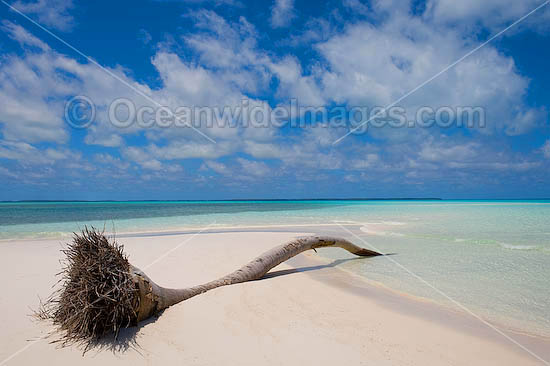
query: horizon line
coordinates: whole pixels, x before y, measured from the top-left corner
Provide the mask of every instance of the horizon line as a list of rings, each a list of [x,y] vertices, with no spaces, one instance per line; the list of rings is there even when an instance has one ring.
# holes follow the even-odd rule
[[[487,201],[509,200],[511,201],[550,200],[550,198],[451,198],[429,197],[403,197],[369,198],[292,198],[288,199],[280,198],[260,198],[248,199],[244,198],[224,199],[156,199],[146,200],[148,199],[112,200],[52,200],[0,200],[0,203],[38,203],[73,202],[77,203],[122,202],[228,202],[245,201],[250,202],[273,201],[346,201],[466,201],[470,200]]]

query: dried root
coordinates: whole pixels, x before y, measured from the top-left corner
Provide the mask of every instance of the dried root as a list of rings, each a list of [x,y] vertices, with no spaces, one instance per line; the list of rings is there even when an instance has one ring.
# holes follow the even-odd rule
[[[87,228],[79,234],[74,234],[73,240],[63,252],[66,257],[62,271],[58,274],[60,287],[46,302],[42,304],[36,314],[38,318],[52,321],[60,338],[55,340],[63,345],[76,344],[84,345],[86,350],[91,344],[107,334],[112,334],[117,337],[121,328],[127,327],[137,323],[137,315],[136,310],[139,305],[139,294],[130,271],[130,265],[121,245],[110,241],[100,232],[93,228]]]

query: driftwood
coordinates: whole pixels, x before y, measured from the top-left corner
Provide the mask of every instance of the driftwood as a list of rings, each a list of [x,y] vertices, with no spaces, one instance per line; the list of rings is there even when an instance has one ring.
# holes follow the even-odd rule
[[[381,254],[359,247],[344,239],[324,236],[314,236],[296,239],[268,251],[259,256],[243,267],[221,278],[204,284],[188,288],[176,289],[163,288],[155,283],[143,272],[129,263],[122,246],[108,240],[103,234],[92,228],[74,236],[73,240],[63,252],[66,256],[66,263],[61,273],[60,288],[41,307],[37,314],[40,318],[52,320],[60,336],[59,341],[63,344],[82,343],[88,346],[110,332],[116,337],[121,328],[132,326],[152,316],[173,305],[197,295],[218,287],[260,279],[272,268],[306,250],[327,247],[340,247],[358,256],[376,256]]]

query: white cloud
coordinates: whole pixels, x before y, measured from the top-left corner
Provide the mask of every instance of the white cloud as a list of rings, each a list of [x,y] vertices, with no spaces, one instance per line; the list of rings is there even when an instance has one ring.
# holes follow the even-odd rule
[[[479,144],[473,142],[462,144],[449,144],[448,142],[442,143],[435,143],[432,139],[428,142],[423,144],[419,153],[419,157],[424,160],[432,162],[454,162],[458,161],[462,162],[466,161],[470,161],[476,158],[481,149]]]
[[[439,23],[452,23],[459,26],[474,26],[478,23],[495,31],[499,31],[514,22],[518,20],[544,3],[542,0],[524,0],[520,1],[512,0],[464,0],[460,1],[450,0],[428,0],[424,17]],[[548,29],[548,20],[550,20],[550,10],[548,5],[546,5],[532,15],[518,26],[523,27],[527,26],[542,30]]]
[[[8,21],[2,21],[2,27],[7,34],[10,38],[15,40],[24,46],[32,46],[37,47],[41,50],[46,51],[50,49],[50,48],[47,44],[35,37],[22,27]]]
[[[219,162],[213,161],[205,161],[205,166],[210,169],[219,174],[226,176],[230,176],[233,174],[232,170],[228,168],[225,164]]]
[[[345,33],[333,37],[317,46],[321,54],[329,62],[329,68],[318,72],[325,99],[353,106],[386,106],[420,85],[474,48],[478,43],[453,29],[438,29],[416,17],[402,15],[390,19],[376,27],[364,22],[348,27]],[[513,135],[527,132],[542,122],[543,111],[529,108],[524,103],[529,81],[517,71],[513,59],[500,53],[490,45],[484,47],[415,92],[398,104],[409,110],[408,115],[414,117],[417,109],[422,106],[439,107],[481,106],[485,108],[487,127],[477,132],[490,133],[501,131]]]
[[[12,171],[8,169],[1,166],[0,167],[0,176],[2,176],[13,179],[18,179],[20,178],[19,174],[15,173]]]
[[[91,145],[98,145],[108,147],[118,147],[122,145],[124,140],[119,134],[114,133],[109,133],[105,134],[101,130],[96,133],[88,133],[84,140],[85,143]],[[97,126],[92,126],[90,131],[96,131]]]
[[[329,128],[321,127],[303,129],[301,136],[293,138],[281,138],[277,140],[269,142],[264,142],[246,141],[242,150],[249,155],[257,159],[275,159],[281,161],[284,169],[293,171],[297,168],[302,168],[312,170],[334,170],[342,168],[347,164],[344,152],[333,148],[331,143],[338,137],[338,131]]]
[[[325,99],[322,95],[322,92],[313,76],[304,76],[303,72],[298,60],[294,57],[290,56],[286,56],[280,60],[267,62],[267,66],[272,73],[277,76],[280,81],[278,92],[279,98],[296,98],[300,105],[307,106],[321,106],[325,103]]]
[[[269,167],[265,163],[256,161],[249,160],[241,158],[237,158],[237,162],[240,164],[242,173],[257,177],[263,177],[268,175],[271,171]]]
[[[147,105],[157,107],[153,103],[137,93],[95,65],[88,63],[80,63],[69,57],[59,54],[20,27],[5,22],[4,27],[14,39],[18,40],[26,51],[22,56],[7,56],[0,67],[0,130],[6,139],[31,143],[47,141],[62,143],[67,141],[70,130],[64,120],[63,113],[65,102],[74,95],[85,95],[93,101],[97,109],[96,120],[87,130],[86,143],[112,147],[124,146],[123,136],[143,131],[135,126],[123,129],[115,128],[107,119],[107,109],[113,100],[123,97],[132,100],[137,108]],[[273,65],[273,61],[255,49],[254,30],[243,18],[238,24],[229,24],[211,11],[195,15],[202,27],[220,30],[217,37],[228,36],[234,49],[232,60],[238,60],[240,55],[249,54],[248,60],[236,69],[232,62],[225,64],[216,63],[217,48],[201,49],[198,40],[205,36],[198,35],[187,40],[204,57],[203,66],[184,61],[175,53],[161,49],[152,59],[153,66],[157,69],[163,82],[162,87],[154,91],[126,76],[126,71],[119,67],[106,69],[130,85],[159,103],[174,108],[181,106],[223,107],[240,105],[243,99],[248,99],[250,106],[266,104],[247,97],[243,92],[243,84],[253,91],[263,82],[264,76],[269,73],[266,63]],[[163,159],[216,158],[234,152],[240,137],[253,140],[269,141],[276,133],[274,128],[249,128],[215,124],[211,128],[199,127],[207,134],[218,140],[218,144],[213,144],[189,128],[149,128],[144,131],[150,141],[167,140],[162,146],[152,145],[143,151]],[[138,161],[152,169],[160,167],[151,158],[149,163],[144,158]],[[248,72],[250,60],[256,60],[257,71]],[[185,137],[186,143],[178,142]],[[205,43],[216,44],[214,40]]]
[[[62,31],[69,31],[74,25],[74,19],[69,12],[73,7],[73,0],[58,0],[50,1],[46,0],[28,1],[22,1],[20,0],[12,3],[12,6],[27,16],[36,16],[37,20],[41,25],[55,28]]]
[[[183,37],[186,43],[199,57],[202,68],[209,68],[210,73],[219,81],[237,88],[240,93],[255,93],[268,87],[270,76],[266,69],[266,64],[271,61],[266,53],[257,49],[257,33],[254,27],[244,17],[240,17],[238,22],[230,23],[212,11],[202,11],[188,14],[195,22],[196,27],[201,31]]]
[[[436,163],[435,168],[468,171],[471,173],[476,172],[500,172],[504,173],[533,170],[540,166],[540,162],[528,159],[524,156],[495,146],[491,147],[476,142],[468,141],[460,141],[463,139],[450,139],[449,137],[441,136],[438,138],[431,138],[422,144],[416,163],[422,166],[424,162],[431,163]]]
[[[51,161],[44,159],[43,155],[33,146],[29,144],[22,142],[16,142],[10,141],[0,140],[0,158],[14,160],[23,160],[28,163],[43,163],[47,162],[50,163]]]
[[[216,6],[225,5],[241,7],[244,5],[239,1],[237,0],[183,0],[184,2],[194,4],[212,3]],[[175,1],[173,0],[156,0],[159,1]]]
[[[46,141],[62,143],[67,141],[69,134],[69,128],[64,119],[65,104],[72,96],[85,95],[93,101],[99,111],[106,111],[108,105],[116,98],[127,97],[135,100],[137,105],[143,99],[125,85],[92,63],[80,63],[71,58],[53,51],[40,40],[18,26],[4,21],[4,28],[10,35],[21,43],[25,52],[22,56],[6,55],[0,64],[0,129],[5,139],[23,141],[31,143]],[[103,119],[99,115],[96,124],[102,124],[102,128],[92,127],[88,132],[102,134],[102,139],[112,146],[116,142],[112,135],[115,129],[105,122],[106,113],[102,113]],[[107,70],[146,94],[150,92],[148,87],[137,83],[127,77],[122,69],[117,68]],[[118,129],[116,134],[122,134],[136,132],[132,129],[122,130]],[[93,142],[99,138],[88,137],[88,142]]]
[[[170,173],[178,173],[183,171],[183,169],[180,165],[176,164],[165,164],[151,156],[152,155],[145,150],[137,147],[127,147],[122,149],[122,155],[127,159],[135,163],[136,163],[144,169],[154,171],[160,172],[162,171]]]
[[[368,6],[359,0],[343,0],[343,5],[351,10],[356,13],[363,15],[367,15],[372,12],[371,11]]]
[[[131,161],[136,163],[146,169],[157,170],[162,170],[162,163],[156,159],[149,157],[151,156],[141,149],[136,147],[128,147],[123,150],[124,157]]]
[[[231,154],[237,151],[238,146],[231,142],[223,141],[214,144],[208,141],[195,142],[173,141],[166,145],[162,146],[158,146],[154,144],[149,145],[147,148],[148,153],[157,158],[163,160],[192,159],[192,158],[205,159],[214,159]]]
[[[380,163],[380,158],[377,154],[371,153],[369,153],[359,159],[357,159],[351,160],[349,163],[349,167],[347,168],[351,168],[361,170],[372,168],[378,164]]]
[[[140,29],[138,33],[138,39],[140,39],[144,44],[148,44],[152,41],[152,37],[150,33],[145,29]]]
[[[202,171],[212,170],[214,172],[224,177],[227,184],[232,184],[232,182],[241,182],[245,181],[250,182],[259,179],[268,177],[272,171],[265,163],[242,158],[237,158],[232,164],[228,165],[218,161],[208,160],[203,163],[200,169]]]
[[[346,174],[346,180],[356,182],[365,179],[398,179],[406,175],[417,183],[428,177],[440,179],[452,174],[463,175],[484,170],[503,174],[507,171],[528,171],[537,167],[537,162],[483,143],[484,132],[511,135],[530,132],[540,124],[542,111],[528,108],[524,102],[529,81],[517,72],[512,58],[504,55],[489,45],[401,103],[409,110],[422,106],[486,106],[489,128],[467,139],[442,137],[440,129],[421,130],[415,129],[369,130],[370,137],[378,138],[377,147],[366,144],[364,138],[348,137],[344,144],[333,147],[331,143],[346,132],[321,127],[294,130],[283,136],[277,128],[252,128],[220,126],[200,130],[217,140],[215,145],[188,128],[138,128],[116,129],[107,121],[105,112],[110,102],[122,96],[133,100],[137,107],[154,104],[94,65],[57,53],[19,26],[4,22],[4,30],[25,49],[22,55],[7,55],[0,64],[0,130],[5,141],[0,146],[0,158],[36,166],[42,164],[51,168],[71,164],[76,172],[102,167],[93,173],[127,178],[139,173],[145,179],[161,179],[164,174],[175,180],[182,175],[181,159],[203,159],[203,170],[211,170],[225,177],[226,181],[268,179],[274,174],[292,176],[300,180],[322,179],[338,170]],[[213,12],[203,11],[190,14],[197,26],[197,32],[184,37],[187,53],[161,46],[151,60],[163,83],[155,90],[132,79],[121,66],[107,69],[163,106],[237,106],[244,98],[253,106],[264,106],[269,110],[272,106],[254,97],[271,88],[275,79],[278,86],[272,102],[284,104],[288,98],[297,98],[301,105],[320,106],[334,104],[370,106],[389,104],[480,43],[452,29],[441,28],[425,20],[410,16],[404,8],[383,0],[371,3],[372,11],[395,11],[376,26],[360,22],[349,25],[340,33],[333,27],[314,40],[323,40],[315,47],[322,59],[305,65],[293,54],[276,55],[259,47],[257,31],[243,17],[233,24]],[[67,143],[71,131],[63,120],[63,104],[71,95],[86,95],[96,103],[98,118],[87,131],[84,142],[118,149],[120,159],[107,154],[94,155],[92,164],[68,149],[39,147],[38,143]],[[147,139],[138,146],[128,146],[132,140],[124,136],[141,134]],[[550,154],[550,141],[541,148],[547,158]],[[348,0],[348,5],[357,7],[363,4]],[[42,176],[53,173],[45,169]]]
[[[59,163],[80,162],[82,159],[82,153],[74,151],[61,147],[52,148],[52,147],[41,149],[33,145],[23,142],[18,141],[0,140],[0,159],[12,160],[20,163],[26,166],[48,165],[50,166]]]
[[[546,141],[542,147],[541,150],[545,158],[550,159],[550,139],[548,140],[546,140]]]
[[[294,0],[275,0],[272,7],[271,22],[272,27],[277,28],[285,27],[289,26],[295,16],[294,4]]]
[[[119,158],[114,157],[109,154],[101,153],[99,154],[95,154],[93,158],[94,158],[94,160],[100,163],[103,168],[106,165],[115,167],[119,172],[119,174],[122,172],[127,170],[130,166],[129,162],[124,161]]]

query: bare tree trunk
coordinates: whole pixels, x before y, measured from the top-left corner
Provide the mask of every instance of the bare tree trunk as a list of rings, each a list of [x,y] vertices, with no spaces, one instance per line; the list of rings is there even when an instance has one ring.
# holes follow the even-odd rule
[[[136,284],[139,288],[140,300],[137,312],[137,322],[144,320],[166,308],[197,295],[218,287],[260,279],[274,267],[306,250],[327,247],[340,247],[357,256],[377,256],[382,254],[363,248],[359,247],[344,239],[325,236],[313,236],[309,237],[296,239],[288,243],[274,248],[264,253],[243,267],[219,279],[197,286],[181,289],[169,289],[158,286],[144,273],[136,267],[131,267],[133,277]]]

